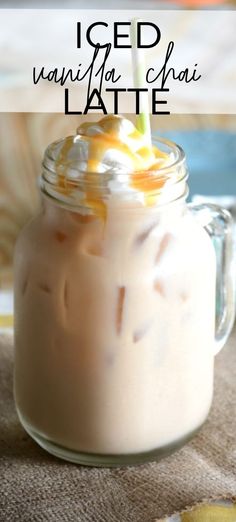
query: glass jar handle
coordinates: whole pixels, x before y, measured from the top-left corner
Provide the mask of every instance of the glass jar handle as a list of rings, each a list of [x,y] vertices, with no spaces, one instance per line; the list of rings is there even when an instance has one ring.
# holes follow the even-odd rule
[[[235,280],[236,280],[233,245],[233,220],[230,213],[226,210],[214,204],[190,204],[189,207],[192,212],[200,223],[211,237],[215,249],[217,266],[216,285],[216,319],[215,346],[214,355],[216,355],[224,346],[229,336],[233,326],[235,317]]]

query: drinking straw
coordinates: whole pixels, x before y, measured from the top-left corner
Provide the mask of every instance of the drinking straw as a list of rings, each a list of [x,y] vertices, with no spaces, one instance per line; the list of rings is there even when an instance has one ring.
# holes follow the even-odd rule
[[[141,20],[136,18],[131,20],[131,38],[132,54],[132,58],[133,80],[134,88],[145,88],[145,75],[146,77],[145,57],[144,50],[137,47],[137,22]],[[151,146],[151,127],[150,122],[149,107],[148,92],[140,92],[140,112],[137,116],[137,127],[140,132],[144,135],[147,145]]]

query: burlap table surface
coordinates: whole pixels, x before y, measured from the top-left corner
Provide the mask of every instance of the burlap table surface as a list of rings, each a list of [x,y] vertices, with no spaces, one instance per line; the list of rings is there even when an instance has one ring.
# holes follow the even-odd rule
[[[216,358],[215,371],[215,393],[213,406],[209,419],[199,434],[187,445],[171,456],[156,463],[151,463],[139,466],[113,469],[86,468],[67,463],[50,456],[36,445],[23,430],[18,421],[14,406],[12,388],[13,353],[11,337],[0,337],[0,522],[85,522],[153,522],[167,514],[181,510],[200,501],[214,497],[233,497],[236,492],[236,331],[224,349]]]

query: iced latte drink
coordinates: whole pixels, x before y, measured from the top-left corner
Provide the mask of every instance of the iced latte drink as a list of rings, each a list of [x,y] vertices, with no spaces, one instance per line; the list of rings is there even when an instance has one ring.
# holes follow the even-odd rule
[[[163,140],[149,148],[131,122],[121,117],[107,116],[97,123],[82,124],[76,135],[51,144],[45,154],[41,184],[43,207],[41,214],[24,229],[17,244],[15,262],[15,397],[20,420],[28,433],[43,447],[57,456],[76,462],[95,465],[110,465],[139,462],[162,455],[181,444],[196,432],[206,419],[212,402],[215,337],[215,309],[216,259],[210,237],[188,209],[185,202],[187,191],[184,155],[180,148]]]

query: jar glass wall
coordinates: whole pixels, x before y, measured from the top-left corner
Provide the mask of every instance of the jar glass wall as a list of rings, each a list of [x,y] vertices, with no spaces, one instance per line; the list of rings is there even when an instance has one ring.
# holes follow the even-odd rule
[[[42,213],[24,229],[17,243],[15,261],[15,397],[19,417],[27,432],[42,446],[50,452],[65,459],[92,465],[115,465],[140,462],[166,454],[190,438],[205,421],[211,405],[213,389],[213,362],[215,323],[215,292],[216,268],[215,253],[210,238],[189,211],[186,204],[186,169],[182,152],[178,153],[175,146],[162,141],[173,153],[172,171],[182,169],[178,180],[162,193],[158,204],[145,206],[129,198],[105,197],[106,215],[102,217],[78,207],[70,197],[55,193],[52,179],[44,175]]]

